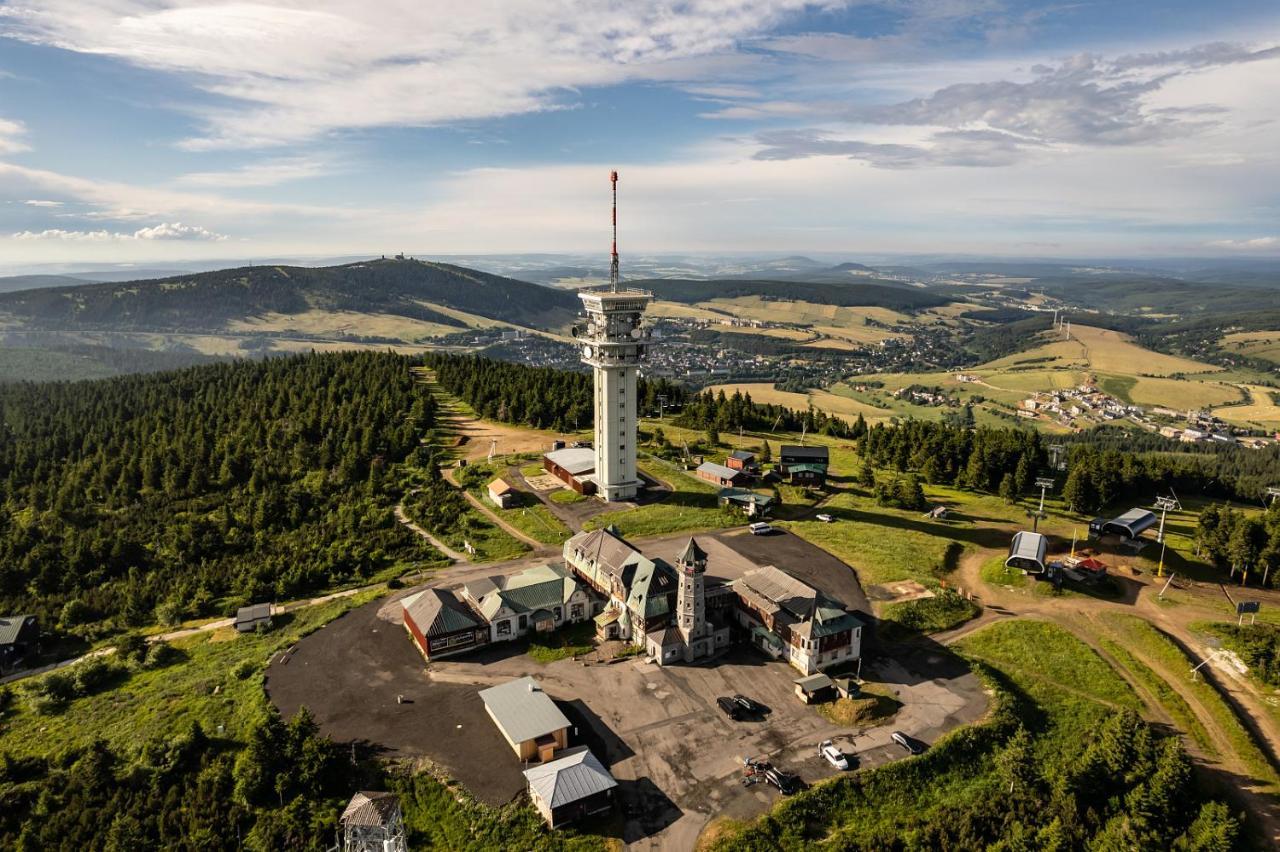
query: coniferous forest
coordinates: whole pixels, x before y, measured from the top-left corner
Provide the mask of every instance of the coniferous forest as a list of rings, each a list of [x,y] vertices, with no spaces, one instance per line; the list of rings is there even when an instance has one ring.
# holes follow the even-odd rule
[[[246,602],[286,598],[372,575],[399,560],[432,559],[436,554],[395,523],[382,477],[387,465],[404,460],[435,421],[435,401],[410,375],[411,359],[391,354],[343,352],[204,366],[174,372],[74,383],[0,385],[0,611],[37,613],[45,624],[86,633],[220,613]]]

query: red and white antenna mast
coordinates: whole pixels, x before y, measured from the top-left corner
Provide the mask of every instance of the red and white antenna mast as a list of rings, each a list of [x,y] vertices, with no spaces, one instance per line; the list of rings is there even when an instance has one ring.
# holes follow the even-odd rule
[[[617,247],[617,188],[618,174],[615,169],[610,176],[613,197],[612,212],[612,224],[613,234],[610,273],[610,286],[612,291],[618,292],[620,283],[619,258]]]

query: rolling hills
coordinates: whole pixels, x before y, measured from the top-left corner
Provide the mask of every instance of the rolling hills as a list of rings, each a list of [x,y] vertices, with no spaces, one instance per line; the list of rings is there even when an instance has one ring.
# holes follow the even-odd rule
[[[49,288],[0,294],[0,319],[25,328],[67,330],[222,332],[269,318],[292,317],[318,313],[346,313],[356,318],[355,334],[361,334],[358,320],[361,315],[385,315],[429,324],[431,331],[465,330],[472,325],[457,312],[539,328],[554,328],[571,320],[579,306],[573,293],[451,265],[408,259],[383,259],[329,267],[252,266],[142,281]]]

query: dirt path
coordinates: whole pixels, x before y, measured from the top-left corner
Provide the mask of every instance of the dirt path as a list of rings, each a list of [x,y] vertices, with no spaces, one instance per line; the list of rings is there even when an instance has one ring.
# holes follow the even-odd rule
[[[548,545],[533,538],[512,525],[468,491],[460,486],[455,475],[455,468],[441,470],[445,480],[458,489],[469,503],[489,520],[511,536],[528,545],[536,552],[550,549]]]
[[[464,563],[469,562],[469,558],[448,546],[419,525],[412,521],[405,512],[403,500],[394,507],[394,514],[397,521],[414,533],[428,541],[432,546],[456,563]],[[420,489],[415,489],[407,493],[406,497],[416,493]]]

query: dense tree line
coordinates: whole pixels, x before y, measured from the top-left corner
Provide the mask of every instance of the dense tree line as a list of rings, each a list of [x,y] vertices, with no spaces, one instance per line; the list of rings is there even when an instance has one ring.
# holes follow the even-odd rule
[[[1208,506],[1201,513],[1197,521],[1196,543],[1218,567],[1248,571],[1250,576],[1274,585],[1280,581],[1280,502],[1274,501],[1269,510],[1262,514],[1246,514],[1228,507]]]
[[[1045,439],[1036,431],[1011,428],[967,428],[959,424],[910,420],[893,425],[878,424],[870,429],[860,447],[862,455],[876,467],[918,472],[930,483],[972,488],[1012,498],[1028,493],[1038,475],[1052,475],[1072,511],[1094,513],[1119,500],[1136,500],[1148,505],[1158,493],[1194,494],[1252,501],[1263,491],[1261,483],[1280,481],[1280,447],[1255,451],[1229,447],[1218,453],[1209,448],[1195,452],[1127,451],[1119,448],[1131,437],[1133,446],[1141,451],[1151,439],[1117,430],[1106,430],[1070,441],[1057,436],[1052,440],[1066,444],[1065,471],[1049,471]],[[1099,443],[1086,443],[1093,436]]]
[[[135,755],[127,754],[101,741],[52,756],[20,758],[0,754],[0,847],[21,852],[50,849],[98,849],[116,852],[169,849],[234,850],[326,849],[331,845],[339,808],[359,782],[337,748],[319,733],[305,708],[286,724],[273,712],[251,732],[247,745],[211,737],[196,723],[184,735],[144,741]]]
[[[399,559],[431,557],[418,539],[395,524],[384,479],[387,465],[407,459],[436,418],[435,401],[410,373],[414,360],[390,354],[340,353],[211,365],[174,372],[83,382],[0,386],[0,611],[29,611],[69,628],[108,620],[119,627],[224,610],[238,602],[291,596],[372,574]]]
[[[822,434],[842,438],[856,438],[859,434],[856,423],[852,425],[842,418],[809,407],[806,411],[799,411],[781,406],[754,402],[748,394],[736,391],[730,396],[722,390],[718,392],[705,391],[691,397],[675,420],[676,425],[688,428],[736,432],[740,430],[763,431],[790,431],[799,432],[803,429],[812,434]],[[860,421],[864,430],[866,421]]]
[[[504,362],[474,356],[432,353],[424,356],[442,388],[465,402],[480,416],[493,420],[561,432],[590,428],[593,423],[593,379],[591,374]],[[664,379],[640,378],[637,389],[638,403],[641,412],[658,412],[660,396],[668,408],[677,408],[684,403],[688,391],[683,386]]]

